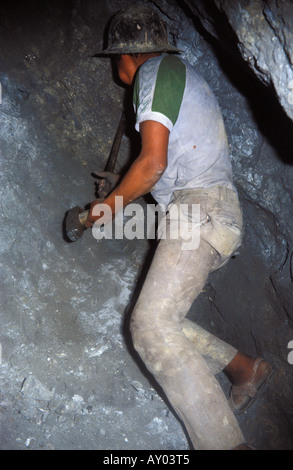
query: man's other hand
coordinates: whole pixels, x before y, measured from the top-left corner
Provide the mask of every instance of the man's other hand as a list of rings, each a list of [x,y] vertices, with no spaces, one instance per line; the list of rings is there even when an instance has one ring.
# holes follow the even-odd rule
[[[96,182],[98,190],[98,194],[99,198],[103,198],[104,199],[111,193],[118,183],[120,177],[121,176],[114,173],[113,173],[105,171],[98,172],[100,171],[95,171],[93,174],[99,178],[100,178],[98,182]]]

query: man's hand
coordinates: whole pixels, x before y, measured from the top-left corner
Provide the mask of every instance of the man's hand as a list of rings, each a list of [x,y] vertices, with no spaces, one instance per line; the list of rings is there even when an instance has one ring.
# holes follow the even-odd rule
[[[113,173],[105,171],[100,171],[102,172],[95,171],[93,174],[101,179],[96,183],[98,188],[98,193],[99,197],[105,199],[113,190],[117,185],[120,178],[120,175]]]

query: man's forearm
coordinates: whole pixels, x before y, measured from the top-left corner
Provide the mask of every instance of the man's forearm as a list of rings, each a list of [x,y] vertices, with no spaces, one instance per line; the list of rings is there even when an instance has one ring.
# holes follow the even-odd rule
[[[102,203],[109,206],[114,217],[116,213],[131,202],[148,193],[154,186],[161,177],[165,169],[164,165],[158,163],[150,158],[146,160],[143,155],[140,155],[131,167],[120,183],[113,191]],[[120,206],[114,203],[117,196],[121,197],[122,205]],[[92,215],[94,219],[94,210]]]
[[[140,154],[134,162],[125,176],[119,184],[105,200],[103,203],[109,207],[113,218],[117,212],[130,203],[150,191],[161,177],[167,167],[167,161],[169,134],[169,130],[163,125],[154,121],[145,121],[140,124],[140,131],[142,143],[142,149]],[[97,221],[101,216],[98,206],[95,214],[94,206],[90,212],[89,221]],[[121,206],[117,206],[115,198],[120,195]]]

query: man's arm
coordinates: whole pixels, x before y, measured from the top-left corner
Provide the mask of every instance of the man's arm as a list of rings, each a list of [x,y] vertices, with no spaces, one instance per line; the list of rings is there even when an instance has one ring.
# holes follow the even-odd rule
[[[149,192],[156,183],[161,177],[167,166],[167,162],[169,135],[169,131],[163,124],[153,121],[145,121],[140,124],[141,144],[141,152],[117,187],[113,191],[102,203],[109,206],[114,218],[115,212],[115,196],[123,196],[123,207],[130,203],[141,196]],[[93,204],[90,211],[89,222],[93,223],[102,216],[94,216],[99,213],[98,204]],[[123,209],[120,206],[118,210]]]

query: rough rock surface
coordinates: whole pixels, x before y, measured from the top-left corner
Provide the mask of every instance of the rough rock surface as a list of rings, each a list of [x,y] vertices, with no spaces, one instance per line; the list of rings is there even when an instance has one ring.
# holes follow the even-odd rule
[[[0,449],[189,449],[189,444],[185,434],[157,386],[134,354],[129,339],[125,310],[137,288],[152,246],[147,240],[103,240],[98,243],[89,233],[76,243],[70,244],[63,238],[62,225],[65,211],[75,205],[84,205],[94,197],[94,182],[90,172],[104,167],[126,95],[112,73],[111,64],[105,59],[92,59],[91,55],[102,47],[103,31],[108,19],[125,1],[51,1],[41,2],[4,1],[0,6],[0,43],[2,102],[0,106],[1,198],[1,280]],[[246,228],[243,246],[236,257],[222,270],[212,275],[204,291],[188,315],[244,352],[260,355],[271,361],[277,371],[272,385],[239,421],[248,440],[259,449],[293,449],[292,366],[288,360],[288,343],[293,340],[292,251],[293,242],[292,193],[292,126],[271,93],[230,63],[214,44],[209,44],[199,33],[178,2],[155,1],[169,26],[171,34],[187,58],[207,80],[218,98],[226,124],[236,182],[243,206]],[[125,169],[137,151],[136,139],[130,127],[122,142],[117,169]],[[218,378],[228,394],[229,388],[226,380],[221,374]]]
[[[199,16],[204,27],[234,54],[237,47],[245,61],[262,82],[274,88],[281,104],[289,117],[293,120],[293,5],[292,0],[184,0],[194,13]]]

